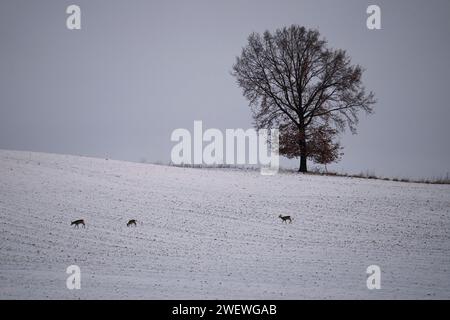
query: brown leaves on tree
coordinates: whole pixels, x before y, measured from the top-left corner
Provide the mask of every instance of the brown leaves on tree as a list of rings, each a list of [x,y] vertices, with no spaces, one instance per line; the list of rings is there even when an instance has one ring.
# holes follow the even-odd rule
[[[297,128],[291,124],[284,126],[280,126],[279,152],[289,158],[297,158],[306,153],[306,158],[313,160],[315,163],[325,165],[335,162],[339,161],[342,155],[342,148],[339,142],[334,140],[338,137],[338,131],[327,124],[323,124],[318,126],[310,126],[306,135],[306,148],[302,151],[302,145],[298,142],[303,140]]]

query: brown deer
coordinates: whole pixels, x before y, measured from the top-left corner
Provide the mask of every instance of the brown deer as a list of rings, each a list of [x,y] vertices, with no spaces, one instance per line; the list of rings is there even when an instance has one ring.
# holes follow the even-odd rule
[[[131,219],[133,220],[129,220],[127,224],[127,228],[128,227],[132,225],[134,225],[136,227],[137,226],[136,221],[135,219]]]
[[[84,219],[80,219],[78,220],[72,221],[71,224],[72,225],[76,226],[77,229],[81,223],[83,226],[83,228],[85,228],[85,224]]]
[[[288,220],[290,224],[291,222],[292,224],[292,220],[290,216],[282,216],[280,213],[279,218],[283,220],[281,221],[287,223]]]

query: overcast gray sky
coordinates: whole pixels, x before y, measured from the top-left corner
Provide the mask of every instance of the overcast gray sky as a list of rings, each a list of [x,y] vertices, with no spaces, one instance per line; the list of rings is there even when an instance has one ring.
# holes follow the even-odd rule
[[[378,99],[374,116],[362,116],[357,135],[345,134],[342,140],[345,155],[335,169],[351,172],[367,171],[389,176],[431,177],[442,176],[450,172],[449,125],[450,109],[448,103],[450,64],[449,58],[450,4],[449,0],[413,1],[364,1],[358,0],[300,1],[261,0],[117,1],[60,1],[32,1],[2,0],[0,4],[0,148],[86,155],[136,161],[169,161],[171,148],[170,133],[177,128],[193,129],[193,120],[203,120],[204,128],[250,128],[252,123],[249,106],[229,72],[249,34],[295,24],[318,29],[332,47],[346,49],[354,62],[366,68],[364,79],[367,88],[374,91]],[[66,28],[66,7],[71,4],[80,5],[82,12],[82,30],[71,31]],[[366,9],[369,4],[379,4],[382,14],[382,30],[367,30],[366,25]]]

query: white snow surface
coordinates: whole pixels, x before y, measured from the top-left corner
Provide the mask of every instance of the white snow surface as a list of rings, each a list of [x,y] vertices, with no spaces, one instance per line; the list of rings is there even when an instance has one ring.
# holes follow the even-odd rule
[[[65,155],[0,150],[0,299],[324,299],[450,299],[450,186],[283,173],[273,176],[261,176],[258,171],[180,168]],[[69,290],[66,286],[66,267],[77,264],[81,269],[81,290]],[[378,265],[381,269],[381,290],[368,290],[366,269],[369,265]],[[71,228],[70,221],[85,218],[86,228]],[[293,224],[282,224],[278,214],[293,216]],[[128,219],[138,219],[137,227],[126,227]]]

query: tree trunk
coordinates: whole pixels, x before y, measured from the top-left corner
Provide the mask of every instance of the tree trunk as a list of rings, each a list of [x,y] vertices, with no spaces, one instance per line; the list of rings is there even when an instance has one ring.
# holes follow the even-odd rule
[[[300,156],[300,166],[298,172],[307,173],[307,157],[305,155],[301,155],[303,156]]]
[[[300,154],[301,152],[300,161],[300,166],[298,172],[307,173],[307,158],[306,143],[306,139],[305,135],[304,130],[302,130],[301,137],[299,142],[300,146]]]
[[[299,141],[298,141],[300,149],[300,166],[298,172],[306,173],[307,171],[307,163],[306,136],[306,132],[304,118],[301,116],[299,116],[299,124],[298,128],[299,132]]]

